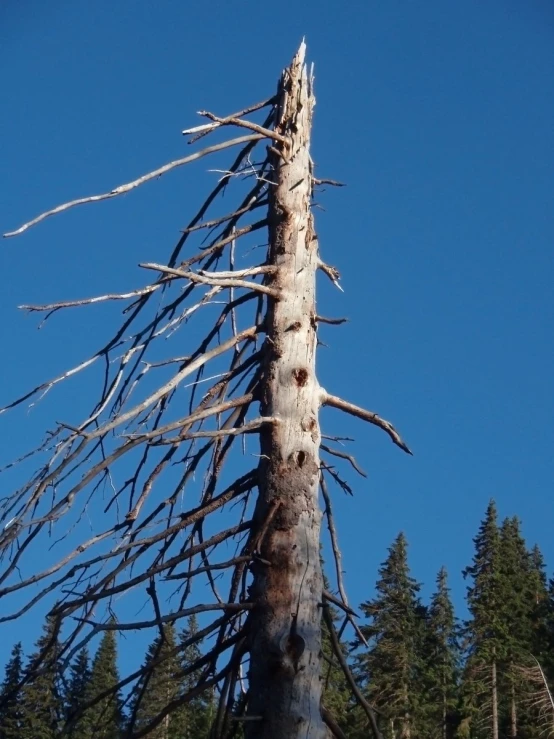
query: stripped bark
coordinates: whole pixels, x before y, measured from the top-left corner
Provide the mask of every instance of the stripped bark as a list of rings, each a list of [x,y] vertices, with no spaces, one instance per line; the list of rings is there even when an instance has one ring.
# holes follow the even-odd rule
[[[256,607],[252,615],[249,715],[262,717],[260,721],[245,724],[246,739],[320,739],[329,735],[320,711],[322,685],[320,675],[321,659],[320,608],[323,586],[319,549],[321,513],[318,505],[320,429],[318,419],[320,392],[315,372],[316,329],[315,280],[318,263],[318,245],[311,212],[311,168],[309,150],[314,95],[304,61],[304,43],[280,81],[277,132],[291,141],[272,153],[276,187],[270,192],[269,217],[270,246],[268,262],[279,269],[267,279],[267,284],[280,290],[281,300],[270,303],[266,319],[266,354],[262,412],[278,420],[261,435],[260,491],[255,518],[263,521],[273,506],[279,506],[262,544],[261,557],[271,565],[255,565],[252,594]]]

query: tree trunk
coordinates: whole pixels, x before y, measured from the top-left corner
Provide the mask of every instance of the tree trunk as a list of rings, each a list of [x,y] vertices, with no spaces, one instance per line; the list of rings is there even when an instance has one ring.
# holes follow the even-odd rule
[[[498,739],[499,734],[498,727],[498,702],[497,679],[497,667],[496,660],[493,659],[491,670],[491,693],[492,715],[492,739]]]
[[[447,739],[448,735],[448,722],[447,699],[447,692],[445,671],[445,667],[443,664],[443,675],[442,686],[443,690],[442,713],[442,739]]]
[[[510,735],[511,739],[516,739],[518,734],[517,727],[517,714],[516,693],[515,684],[512,676],[511,686],[510,707]],[[511,672],[513,677],[514,671],[513,665]]]
[[[271,301],[266,319],[266,355],[261,403],[261,414],[279,419],[262,432],[259,496],[255,514],[258,522],[266,522],[263,538],[258,547],[263,562],[256,562],[251,596],[256,605],[251,617],[248,719],[244,724],[246,739],[321,739],[329,735],[321,717],[321,643],[320,630],[322,587],[319,542],[321,515],[318,502],[320,467],[319,457],[320,431],[318,417],[321,395],[315,372],[316,329],[315,310],[315,280],[318,263],[318,247],[310,208],[312,183],[309,144],[314,97],[304,61],[305,49],[303,42],[296,56],[280,80],[276,132],[291,142],[277,144],[279,151],[273,148],[273,186],[269,193],[269,262],[278,269],[266,282],[280,291],[281,300]]]

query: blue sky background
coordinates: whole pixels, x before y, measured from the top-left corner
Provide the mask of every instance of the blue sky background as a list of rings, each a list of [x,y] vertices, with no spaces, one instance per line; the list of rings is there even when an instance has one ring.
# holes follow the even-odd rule
[[[341,269],[344,295],[324,284],[319,297],[322,314],[350,316],[347,326],[325,331],[319,362],[320,382],[327,390],[382,414],[397,425],[416,455],[409,459],[376,429],[328,410],[323,413],[324,431],[356,436],[354,451],[370,477],[355,482],[355,498],[335,496],[349,594],[353,605],[371,596],[378,568],[399,529],[409,537],[411,569],[428,597],[441,564],[449,569],[454,600],[462,616],[465,587],[460,571],[472,560],[473,538],[490,497],[497,499],[500,516],[520,515],[528,544],[539,543],[551,572],[554,565],[553,429],[554,326],[554,95],[554,7],[549,0],[463,2],[285,0],[277,5],[243,1],[192,4],[167,0],[114,2],[6,0],[0,4],[0,230],[5,233],[47,208],[74,197],[106,191],[187,152],[181,129],[198,124],[195,111],[206,108],[223,115],[273,94],[278,76],[306,34],[310,60],[315,62],[317,104],[312,152],[321,175],[345,181],[349,187],[324,194],[316,218],[323,258]],[[0,404],[86,357],[105,340],[106,314],[93,309],[55,318],[38,333],[38,319],[21,314],[15,306],[129,289],[145,282],[137,262],[163,260],[215,176],[205,174],[212,164],[204,159],[128,196],[54,217],[24,235],[1,243],[0,342]],[[30,412],[0,416],[1,463],[19,455],[53,418],[65,418],[82,399],[83,385],[73,382]],[[0,658],[22,633],[21,625],[3,625]],[[38,637],[39,615],[22,622],[26,647]]]

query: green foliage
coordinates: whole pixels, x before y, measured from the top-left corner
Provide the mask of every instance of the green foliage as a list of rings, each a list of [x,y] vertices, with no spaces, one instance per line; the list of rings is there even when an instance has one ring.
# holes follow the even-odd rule
[[[91,677],[88,652],[85,648],[80,651],[70,669],[70,673],[65,696],[65,718],[68,728],[67,735],[69,739],[86,739],[91,733],[87,714],[82,712],[88,698],[90,678]]]
[[[27,666],[31,678],[24,686],[21,705],[21,730],[19,736],[23,739],[56,739],[63,717],[63,705],[60,688],[60,675],[58,661],[59,644],[58,646],[56,623],[52,618],[48,618],[42,635],[36,643],[36,651],[31,657]]]
[[[366,690],[369,699],[380,715],[384,735],[415,736],[420,710],[420,696],[419,683],[422,667],[421,652],[425,611],[421,605],[418,594],[420,586],[410,575],[407,558],[407,544],[405,536],[401,532],[389,550],[389,555],[379,570],[379,579],[376,586],[377,595],[374,599],[363,603],[360,608],[370,622],[361,629],[370,646],[369,650],[358,655],[356,659],[358,674]]]
[[[176,642],[175,630],[172,624],[164,626],[163,633],[150,646],[147,652],[144,666],[147,670],[135,689],[131,706],[132,730],[137,731],[143,730],[159,717],[168,706],[177,700],[182,692],[181,679],[181,667]],[[165,717],[146,735],[154,739],[181,739],[183,734],[184,712],[183,707],[178,707]]]
[[[423,696],[421,701],[425,735],[431,739],[447,739],[454,736],[457,723],[458,693],[458,682],[460,663],[460,651],[458,641],[458,630],[453,606],[450,597],[446,571],[443,566],[437,575],[436,590],[432,597],[427,616],[425,638],[423,648]]]
[[[210,733],[210,729],[215,716],[215,710],[212,692],[205,692],[198,695],[185,704],[183,714],[183,730],[181,734],[181,739],[207,739]],[[197,687],[201,678],[201,670],[192,670],[188,669],[202,656],[200,644],[188,644],[198,632],[197,618],[193,615],[187,621],[187,625],[180,635],[180,642],[182,650],[182,666],[185,673],[182,683],[182,692],[187,693]]]
[[[495,503],[491,501],[474,540],[475,550],[471,565],[463,573],[468,578],[467,601],[470,617],[459,630],[444,568],[438,572],[435,590],[426,609],[419,599],[420,586],[410,574],[405,535],[398,535],[380,569],[374,597],[360,606],[367,621],[361,628],[369,647],[358,641],[349,657],[345,643],[339,645],[376,713],[383,739],[492,739],[492,705],[498,706],[498,739],[539,739],[544,733],[549,680],[554,683],[554,578],[548,583],[542,554],[537,546],[528,551],[518,518],[507,518],[498,526]],[[65,682],[61,682],[55,621],[49,619],[24,670],[21,643],[13,648],[0,689],[0,739],[118,739],[156,724],[146,736],[156,739],[210,739],[216,713],[213,692],[201,690],[203,682],[213,673],[204,673],[201,645],[193,643],[199,627],[194,616],[178,636],[173,625],[166,625],[148,649],[144,659],[145,672],[130,697],[130,721],[125,721],[119,692],[95,699],[118,684],[116,630],[106,630],[91,666],[86,648],[77,655]],[[324,621],[322,635],[324,662],[322,703],[348,739],[366,739],[372,735],[364,712],[357,706],[332,645],[328,629]],[[241,725],[229,723],[223,735],[237,739],[243,736]],[[342,639],[341,612],[328,608],[336,632]],[[24,685],[20,686],[27,669],[31,671]],[[192,700],[180,700],[192,691]]]
[[[115,687],[119,681],[119,676],[117,666],[117,651],[115,630],[107,630],[104,635],[94,658],[86,692],[87,701],[93,701],[106,691]],[[124,723],[121,698],[119,692],[113,693],[96,701],[86,712],[87,739],[118,739],[122,730]]]
[[[21,702],[22,698],[22,690],[20,686],[23,673],[23,654],[21,642],[18,642],[13,648],[8,662],[5,669],[5,677],[0,690],[0,739],[16,739],[21,736],[22,716]]]

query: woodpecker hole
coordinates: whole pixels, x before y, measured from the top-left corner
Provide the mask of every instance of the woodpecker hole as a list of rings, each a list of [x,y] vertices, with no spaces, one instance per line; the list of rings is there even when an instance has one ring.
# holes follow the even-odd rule
[[[303,387],[306,385],[308,378],[308,371],[304,368],[298,368],[292,371],[293,377],[297,386],[299,387]]]
[[[297,452],[297,464],[299,468],[302,468],[306,460],[306,454],[304,451],[301,451]]]
[[[290,324],[286,330],[287,331],[296,331],[300,330],[301,326],[301,322],[300,321],[296,321],[291,324]]]

